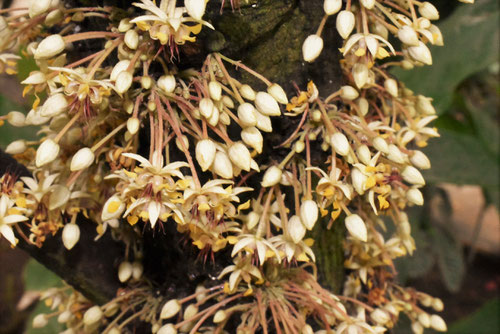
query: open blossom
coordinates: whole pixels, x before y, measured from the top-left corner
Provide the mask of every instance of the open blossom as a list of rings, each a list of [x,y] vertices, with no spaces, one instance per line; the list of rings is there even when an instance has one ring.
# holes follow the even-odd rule
[[[14,204],[7,195],[1,195],[0,200],[0,234],[10,242],[14,247],[17,243],[17,240],[14,235],[12,225],[20,222],[28,220],[28,218],[22,215],[15,213],[20,211],[14,206]]]

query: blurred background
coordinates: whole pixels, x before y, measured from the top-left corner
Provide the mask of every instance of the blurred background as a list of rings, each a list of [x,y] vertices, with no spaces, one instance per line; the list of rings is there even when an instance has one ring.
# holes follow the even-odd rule
[[[407,71],[399,70],[393,73],[416,93],[432,97],[439,117],[435,124],[442,137],[432,141],[424,150],[432,162],[432,169],[424,174],[428,184],[425,190],[426,206],[409,209],[417,250],[412,257],[405,257],[397,262],[400,282],[442,299],[446,307],[442,315],[448,324],[450,334],[500,334],[500,223],[499,219],[500,189],[500,146],[499,23],[499,5],[497,0],[477,0],[474,6],[448,0],[431,1],[440,10],[441,18],[438,24],[444,36],[445,46],[432,48],[434,66]],[[0,334],[15,333],[56,333],[61,330],[55,322],[40,330],[30,329],[29,319],[44,306],[37,303],[38,291],[62,284],[58,278],[18,249],[11,249],[8,243],[0,238]],[[21,81],[34,69],[34,64],[26,60],[19,62],[18,76],[0,75],[0,116],[13,110],[27,112],[32,102],[22,97]],[[12,141],[20,138],[35,139],[36,129],[14,128],[6,124],[0,128],[0,147],[4,148]],[[393,333],[410,333],[408,319],[403,319]],[[16,0],[14,6],[27,6],[30,1]],[[4,5],[12,1],[0,1]]]

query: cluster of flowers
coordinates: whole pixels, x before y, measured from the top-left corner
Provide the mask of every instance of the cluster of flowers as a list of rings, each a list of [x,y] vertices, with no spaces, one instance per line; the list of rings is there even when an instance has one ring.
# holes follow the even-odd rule
[[[394,326],[401,311],[411,319],[413,331],[418,334],[429,327],[442,332],[447,328],[442,318],[420,307],[442,311],[442,301],[396,284],[393,259],[413,252],[415,248],[405,207],[424,204],[420,188],[426,183],[419,170],[430,168],[430,161],[418,148],[426,146],[429,139],[440,135],[428,124],[436,118],[430,99],[412,93],[388,73],[388,68],[395,65],[406,69],[433,63],[427,44],[443,45],[440,29],[431,23],[440,16],[432,4],[415,0],[376,1],[324,0],[325,15],[316,34],[309,36],[303,43],[303,59],[309,63],[319,57],[324,43],[321,36],[326,20],[335,15],[337,31],[344,40],[341,65],[346,85],[323,99],[313,82],[289,101],[283,89],[251,69],[220,54],[209,54],[199,70],[177,70],[174,60],[183,44],[194,41],[203,26],[214,28],[203,19],[206,0],[185,0],[182,8],[173,0],[161,0],[159,6],[149,0],[133,4],[147,14],[121,20],[108,30],[72,33],[74,24],[90,17],[111,18],[113,7],[66,8],[56,0],[38,0],[23,14],[0,18],[1,50],[20,44],[26,45],[26,55],[34,58],[38,67],[24,80],[25,94],[35,95],[34,107],[27,115],[14,111],[0,117],[14,126],[40,125],[41,141],[14,140],[5,150],[30,169],[34,176],[16,181],[8,173],[1,178],[0,207],[0,233],[14,246],[17,242],[13,229],[28,242],[41,246],[46,237],[62,229],[62,241],[69,251],[81,237],[76,217],[81,213],[96,222],[98,236],[111,228],[118,239],[124,225],[146,224],[155,229],[159,224],[174,224],[202,253],[218,252],[229,247],[233,263],[220,272],[218,285],[199,286],[192,295],[166,301],[136,283],[144,279],[140,250],[136,250],[135,261],[124,260],[117,269],[120,282],[134,282],[135,288],[121,291],[106,305],[94,306],[78,294],[57,290],[47,293],[59,322],[69,326],[65,333],[90,332],[119,333],[137,319],[151,324],[153,334],[219,332],[239,317],[238,333],[381,333]],[[348,232],[344,243],[345,265],[350,271],[342,295],[334,295],[317,284],[313,240],[305,236],[319,224],[330,226],[342,219]],[[301,118],[293,134],[281,145],[290,152],[279,161],[262,159],[266,134],[273,131],[271,117]],[[67,59],[72,43],[91,39],[104,39],[103,48],[80,59]],[[267,90],[256,90],[231,76],[226,66],[238,67],[259,79]],[[15,74],[16,54],[0,54],[0,69]],[[150,137],[149,155],[139,155],[141,130]],[[312,147],[319,147],[327,158],[322,164],[311,164]],[[243,186],[248,178],[259,178],[260,190]],[[38,315],[33,325],[45,326],[49,315]],[[389,34],[400,40],[401,52],[392,47]],[[45,26],[61,32],[43,38]],[[383,234],[389,221],[395,227],[392,235]],[[30,228],[27,237],[19,226],[21,222]],[[47,94],[43,103],[37,96]]]

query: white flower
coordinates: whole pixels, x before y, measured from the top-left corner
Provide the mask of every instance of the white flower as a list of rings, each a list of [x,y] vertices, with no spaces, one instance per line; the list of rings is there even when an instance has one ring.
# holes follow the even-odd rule
[[[205,12],[206,2],[206,0],[185,0],[184,3],[189,16],[197,20],[201,20]]]
[[[14,246],[17,244],[17,240],[14,235],[11,225],[20,222],[28,220],[28,218],[19,214],[15,214],[9,215],[8,212],[9,209],[12,208],[13,204],[5,194],[0,197],[0,233],[4,237]]]

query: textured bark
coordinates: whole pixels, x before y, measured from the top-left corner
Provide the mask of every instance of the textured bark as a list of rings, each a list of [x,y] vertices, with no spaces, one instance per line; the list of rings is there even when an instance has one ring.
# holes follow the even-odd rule
[[[320,57],[312,64],[302,62],[302,42],[309,35],[314,33],[323,15],[323,0],[271,0],[251,1],[232,12],[228,1],[221,16],[219,1],[211,0],[206,18],[214,24],[216,31],[204,30],[195,45],[195,56],[181,58],[186,68],[201,60],[209,52],[220,52],[234,59],[238,59],[274,82],[281,84],[290,95],[296,92],[294,84],[304,90],[308,81],[313,80],[321,92],[331,92],[340,86],[339,52],[340,40],[334,28],[334,19],[329,20],[322,35],[327,46]],[[31,246],[21,241],[19,246],[93,301],[101,303],[112,297],[120,286],[117,277],[117,265],[123,258],[124,246],[111,238],[109,232],[97,242],[93,242],[96,224],[82,220],[78,223],[81,229],[81,239],[72,251],[65,251],[59,234],[54,237],[49,237],[41,249]],[[144,257],[145,274],[163,294],[179,294],[179,290],[187,289],[191,292],[197,282],[212,278],[219,272],[230,258],[226,251],[216,255],[215,263],[200,261],[198,252],[177,233],[173,224],[165,224],[165,230],[156,233],[145,227],[143,235],[145,248]],[[329,232],[322,226],[312,233],[316,240],[316,249],[322,281],[338,292],[343,276],[342,240],[345,230],[337,224]],[[263,155],[271,152],[272,147],[283,142],[294,130],[300,118],[280,118],[273,120],[274,132],[264,139],[270,143]],[[1,162],[0,175],[7,171],[16,169],[18,174],[28,173],[4,153],[0,153]],[[312,147],[314,164],[324,163],[326,157],[319,147]],[[238,71],[242,81],[258,85],[263,85],[242,71]],[[75,2],[67,1],[68,5]]]

